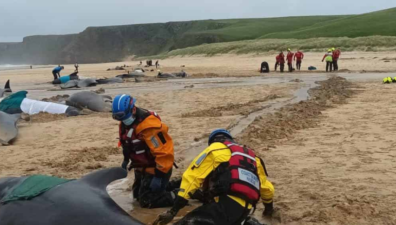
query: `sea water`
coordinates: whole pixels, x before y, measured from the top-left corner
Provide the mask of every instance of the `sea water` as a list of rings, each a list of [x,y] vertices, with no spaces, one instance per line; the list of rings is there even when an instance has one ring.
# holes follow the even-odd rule
[[[14,70],[29,69],[31,65],[22,65],[6,64],[0,64],[0,71]],[[32,65],[33,70],[34,69],[43,68],[52,68],[55,66],[49,65]]]
[[[6,64],[4,65],[0,65],[0,71],[13,70],[23,69],[27,69],[30,68],[30,65],[16,65]]]

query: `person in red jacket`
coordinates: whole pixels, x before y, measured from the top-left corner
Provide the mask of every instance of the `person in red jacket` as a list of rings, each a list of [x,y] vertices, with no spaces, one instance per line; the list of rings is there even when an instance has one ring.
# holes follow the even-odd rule
[[[294,58],[295,62],[296,60],[296,67],[299,71],[301,70],[301,66],[303,58],[304,58],[304,54],[299,50],[295,53]]]
[[[289,72],[292,72],[293,70],[293,59],[294,53],[290,51],[292,50],[290,48],[288,49],[287,60]]]
[[[333,48],[333,67],[334,71],[338,71],[338,60],[341,54],[341,52],[339,48],[335,49],[337,48]]]
[[[280,64],[280,55],[277,55],[276,57],[275,70],[276,72],[277,70],[277,69]]]
[[[280,72],[282,72],[283,74],[284,71],[285,57],[283,53],[283,51],[281,51],[277,57],[277,58],[279,61],[280,68]]]

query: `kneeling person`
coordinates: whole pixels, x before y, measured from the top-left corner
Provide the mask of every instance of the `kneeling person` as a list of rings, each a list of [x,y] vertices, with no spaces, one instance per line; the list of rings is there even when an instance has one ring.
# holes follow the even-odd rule
[[[209,147],[205,149],[202,153],[195,158],[183,175],[181,185],[174,206],[168,211],[160,215],[154,223],[156,225],[163,225],[171,222],[181,208],[187,205],[189,199],[201,188],[209,191],[211,198],[210,202],[199,207],[188,214],[176,224],[183,225],[205,224],[228,225],[241,224],[248,219],[249,214],[261,198],[265,207],[264,215],[271,216],[273,212],[273,203],[274,187],[267,179],[265,166],[262,160],[256,156],[253,150],[241,145],[235,143],[230,133],[225,130],[221,129],[213,131],[209,138]]]
[[[119,130],[119,135],[120,139],[119,146],[122,146],[124,158],[122,166],[126,170],[130,162],[129,169],[135,168],[135,181],[133,185],[133,194],[143,208],[155,208],[168,207],[173,205],[175,198],[175,193],[165,191],[172,173],[172,168],[174,164],[174,149],[173,142],[168,133],[168,127],[164,124],[156,113],[135,106],[136,99],[128,95],[117,95],[113,102],[112,110],[114,119],[120,121]]]

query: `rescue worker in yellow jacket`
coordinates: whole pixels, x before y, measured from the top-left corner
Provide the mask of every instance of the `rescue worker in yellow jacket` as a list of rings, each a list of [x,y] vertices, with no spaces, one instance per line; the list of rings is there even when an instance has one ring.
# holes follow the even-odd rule
[[[160,117],[155,113],[135,106],[136,99],[128,95],[124,94],[115,97],[112,106],[113,119],[120,121],[119,130],[119,147],[122,146],[124,158],[122,168],[131,170],[135,168],[135,181],[132,188],[134,198],[138,200],[142,208],[155,208],[168,207],[173,205],[176,195],[172,192],[166,192],[166,188],[172,173],[172,168],[174,164],[174,148],[172,139],[168,133],[168,127],[162,122]]]
[[[230,133],[227,130],[219,129],[212,132],[208,140],[209,147],[195,158],[183,175],[179,192],[174,205],[170,210],[160,215],[154,223],[154,225],[163,225],[171,222],[180,210],[187,205],[189,199],[193,198],[201,190],[205,193],[209,193],[211,201],[197,208],[188,214],[176,224],[179,225],[211,224],[216,225],[257,224],[249,215],[260,199],[264,202],[265,209],[262,215],[271,217],[274,211],[273,206],[274,187],[267,179],[267,174],[263,160],[256,156],[254,152],[247,147],[235,143]]]

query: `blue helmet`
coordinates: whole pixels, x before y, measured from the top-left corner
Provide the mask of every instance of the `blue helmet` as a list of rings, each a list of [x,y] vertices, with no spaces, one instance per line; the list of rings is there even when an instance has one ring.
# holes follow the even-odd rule
[[[233,138],[230,132],[225,129],[217,129],[213,131],[210,135],[208,141],[208,145],[210,145],[213,141],[213,140],[217,135],[221,134],[231,139],[233,139]]]
[[[113,119],[120,121],[127,119],[132,116],[132,110],[135,105],[136,101],[136,99],[129,95],[123,94],[115,97],[113,101],[112,108]]]

